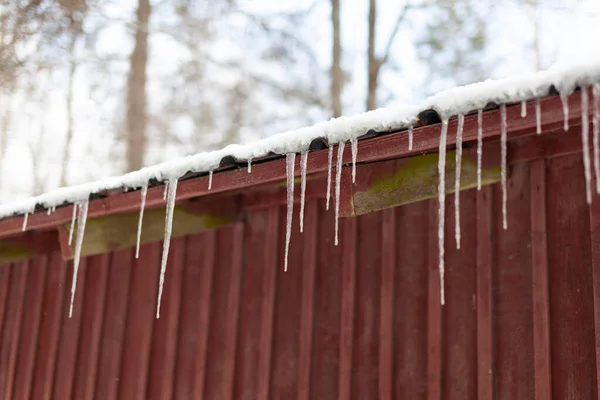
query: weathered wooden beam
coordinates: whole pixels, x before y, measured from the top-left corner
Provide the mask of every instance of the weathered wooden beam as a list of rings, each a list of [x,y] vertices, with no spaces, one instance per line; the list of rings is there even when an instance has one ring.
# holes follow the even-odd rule
[[[59,238],[55,231],[47,231],[43,232],[28,232],[12,237],[0,240],[0,264],[22,260],[30,258],[37,254],[44,254],[59,250]]]
[[[438,189],[438,153],[407,158],[360,165],[357,174],[356,183],[352,183],[349,168],[344,169],[342,181],[340,216],[345,217],[364,214],[436,197]],[[465,149],[462,156],[460,190],[474,188],[477,184],[477,170],[476,155],[474,149]],[[481,173],[482,184],[486,185],[500,181],[499,157],[486,157]],[[446,165],[446,193],[453,193],[455,188],[455,176],[456,170],[455,151],[448,151]]]
[[[137,236],[139,212],[125,214],[109,215],[96,218],[88,218],[82,245],[81,255],[85,256],[104,253],[119,249],[135,246],[137,241]],[[174,211],[171,238],[197,233],[226,225],[241,218],[236,198],[222,199],[219,207],[207,206],[200,203],[190,202],[175,206]],[[140,239],[141,244],[163,240],[165,231],[165,219],[166,207],[145,210],[143,218],[143,226]],[[71,226],[69,222],[58,227],[61,248],[63,256],[67,260],[73,258],[75,240],[69,245],[69,234]],[[78,227],[76,225],[74,235]]]

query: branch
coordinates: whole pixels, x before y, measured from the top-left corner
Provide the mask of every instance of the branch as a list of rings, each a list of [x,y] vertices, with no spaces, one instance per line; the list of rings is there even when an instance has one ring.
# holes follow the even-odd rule
[[[407,3],[400,12],[396,20],[394,27],[386,45],[383,55],[380,59],[379,64],[379,68],[383,65],[388,61],[391,51],[391,49],[399,31],[400,27],[406,16],[409,10],[410,10],[426,6],[424,4],[416,5],[409,4]]]

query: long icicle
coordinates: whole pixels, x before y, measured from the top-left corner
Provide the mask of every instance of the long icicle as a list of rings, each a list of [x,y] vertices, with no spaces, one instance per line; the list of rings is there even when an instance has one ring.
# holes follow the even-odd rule
[[[306,183],[307,163],[309,151],[305,151],[301,153],[301,188],[300,211],[300,232],[303,233],[303,223],[304,217],[305,201]]]
[[[581,87],[581,121],[582,125],[581,129],[582,141],[582,148],[584,169],[584,173],[586,184],[586,200],[589,205],[592,201],[591,176],[591,167],[589,149],[589,108],[588,87]]]
[[[538,135],[542,133],[541,124],[541,102],[539,98],[536,98],[535,102],[535,106],[536,126],[536,132]]]
[[[329,144],[328,153],[328,170],[327,183],[326,204],[326,210],[329,210],[330,201],[331,195],[331,184],[332,176],[331,178],[332,166],[333,146]]]
[[[52,213],[52,209],[53,208],[49,207],[47,209],[47,214],[49,217]]]
[[[408,131],[408,139],[409,143],[408,148],[409,146],[409,151],[412,151],[413,147],[413,131],[414,129],[412,125],[410,125]]]
[[[138,221],[137,237],[136,246],[136,252],[135,259],[139,258],[139,254],[141,237],[144,212],[148,188],[148,184],[144,184],[141,189],[141,194],[140,209]]]
[[[438,201],[439,205],[438,212],[438,239],[439,261],[440,289],[440,301],[443,306],[445,302],[444,279],[445,270],[444,261],[444,237],[445,215],[445,198],[446,188],[445,182],[446,160],[446,147],[448,124],[448,120],[444,119],[442,122],[439,147],[438,172]]]
[[[250,173],[251,173],[252,169],[252,158],[248,158],[247,164],[248,164],[247,168],[247,172]]]
[[[521,103],[521,117],[524,118],[527,116],[527,103],[524,99]]]
[[[290,153],[286,155],[286,166],[287,188],[287,208],[286,231],[285,256],[284,263],[284,272],[286,272],[288,268],[289,248],[291,237],[293,213],[294,193],[295,161],[296,153]]]
[[[27,227],[29,213],[25,213],[23,218],[22,231],[26,231]]]
[[[564,131],[568,131],[569,127],[569,111],[568,94],[565,92],[560,92],[559,96],[561,100],[563,112],[564,122]]]
[[[456,164],[455,177],[455,191],[454,195],[455,199],[455,232],[456,248],[460,249],[461,238],[460,219],[460,188],[462,157],[462,144],[464,120],[464,114],[458,114],[458,122],[456,138],[456,155],[455,160]]]
[[[502,207],[503,225],[503,229],[506,230],[507,228],[507,159],[507,129],[506,106],[505,104],[502,104],[500,108],[501,112],[501,175],[502,197]]]
[[[477,190],[481,190],[481,177],[482,155],[483,128],[482,117],[483,110],[479,108],[477,118],[478,127],[477,136]]]
[[[71,293],[70,305],[69,310],[69,318],[72,318],[74,300],[76,291],[78,273],[80,261],[81,251],[87,218],[89,200],[85,200],[79,204],[79,214],[77,222],[77,233],[74,252],[74,256],[73,265],[74,265],[72,282]]]
[[[358,149],[358,142],[356,138],[350,140],[351,144],[352,164],[352,183],[355,183],[356,173],[356,165]]]
[[[338,244],[339,218],[340,194],[340,189],[341,177],[343,161],[343,151],[344,153],[345,142],[341,141],[338,145],[338,150],[336,171],[335,196],[335,239],[334,243],[336,247]]]
[[[71,223],[69,235],[69,239],[68,244],[70,245],[72,244],[73,234],[75,228],[75,224],[77,217],[77,215],[78,203],[73,203],[73,206]]]
[[[594,161],[594,166],[596,178],[596,192],[600,195],[600,83],[595,83],[593,87],[593,139]]]
[[[213,170],[209,171],[208,189],[210,191],[212,188],[213,175],[213,171],[211,171]]]
[[[177,189],[178,179],[174,178],[168,181],[169,188],[167,197],[167,201],[165,221],[165,231],[163,243],[163,249],[159,281],[158,296],[156,314],[156,319],[160,318],[160,310],[163,291],[166,270],[171,237],[173,216]]]
[[[163,200],[166,200],[168,195],[169,187],[169,180],[165,181],[164,183]]]

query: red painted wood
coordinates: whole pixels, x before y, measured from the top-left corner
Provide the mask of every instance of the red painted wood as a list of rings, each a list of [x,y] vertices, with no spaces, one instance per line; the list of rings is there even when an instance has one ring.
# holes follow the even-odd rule
[[[54,252],[47,257],[49,257],[46,277],[46,281],[41,313],[41,318],[39,330],[40,334],[37,345],[37,349],[33,375],[31,397],[35,399],[47,400],[51,398],[52,390],[53,376],[58,346],[62,312],[64,308],[63,304],[66,293],[65,289],[67,277],[67,263],[63,262],[60,252]]]
[[[382,253],[372,250],[378,248],[382,242],[382,213],[371,213],[357,220],[357,237],[355,247],[355,281],[353,331],[351,397],[368,399],[377,398],[379,391],[379,333],[381,313],[381,275]]]
[[[276,288],[276,281],[278,274],[278,267],[283,264],[278,264],[279,259],[278,252],[273,246],[279,244],[278,238],[281,233],[280,224],[284,232],[280,237],[285,237],[285,222],[280,223],[280,213],[278,207],[272,207],[269,211],[266,217],[266,229],[264,242],[260,248],[263,253],[262,258],[264,262],[263,266],[262,283],[260,299],[260,309],[259,346],[257,364],[257,385],[256,399],[265,399],[269,398],[273,345],[274,308]],[[281,217],[285,219],[285,212]]]
[[[101,334],[100,345],[95,392],[98,399],[116,399],[122,371],[122,362],[124,352],[126,323],[128,315],[132,274],[132,266],[134,262],[134,256],[132,248],[113,252],[111,256],[107,284],[106,303],[104,307],[103,324]],[[148,250],[146,245],[144,250]]]
[[[212,190],[208,191],[207,178],[186,180],[178,184],[177,199],[180,200],[250,187],[285,179],[285,158],[255,165],[251,174],[242,168],[222,172],[214,174]],[[357,161],[364,162],[403,157],[437,150],[439,146],[439,124],[435,124],[414,129],[414,144],[412,152],[408,150],[407,135],[387,135],[360,141]],[[90,202],[88,214],[90,218],[104,215],[135,211],[139,209],[139,192],[123,192]],[[520,118],[520,105],[507,106],[507,117],[510,122],[508,126],[510,138],[525,136],[535,133],[536,125],[535,116],[532,112],[525,118]],[[43,211],[28,216],[28,230],[53,227],[70,221],[72,214],[71,205],[58,208],[50,217]],[[558,95],[542,99],[542,121],[545,132],[559,128],[563,124],[562,106]],[[483,134],[485,138],[500,136],[499,110],[491,110],[484,113],[483,124]],[[18,216],[0,220],[0,238],[19,233],[22,228],[23,217]],[[312,153],[308,161],[307,170],[310,174],[327,170],[327,149]],[[477,115],[470,115],[465,118],[463,138],[465,145],[477,139]],[[581,112],[579,93],[573,93],[569,99],[570,115],[570,126],[575,126],[579,124]],[[164,206],[163,187],[153,187],[148,190],[146,207],[150,208]],[[449,132],[456,131],[456,117],[449,122]],[[344,163],[351,163],[351,151],[345,151]],[[455,138],[449,134],[448,141],[449,147],[455,143]],[[300,175],[299,158],[297,156],[296,175]]]
[[[427,367],[428,383],[427,400],[441,400],[442,370],[442,320],[443,316],[440,293],[440,283],[438,247],[438,209],[439,205],[438,201],[428,200],[429,208],[428,235],[429,239],[428,250],[428,305],[427,314],[428,322],[427,326],[428,352]]]
[[[396,258],[396,210],[394,208],[385,210],[381,214],[381,246],[380,250],[381,258],[381,281],[380,308],[381,310],[379,332],[379,339],[374,341],[375,343],[379,342],[379,398],[383,400],[391,400],[393,397],[393,366],[394,353],[393,349],[394,329],[394,289]]]
[[[530,164],[531,210],[531,224],[533,296],[533,326],[535,385],[535,393],[536,399],[547,399],[552,398],[551,384],[550,333],[549,308],[548,277],[547,231],[546,190],[546,165],[545,160],[539,159]]]
[[[130,289],[126,324],[120,377],[118,390],[119,398],[134,399],[145,399],[150,356],[150,348],[152,340],[152,325],[156,316],[157,299],[162,243],[157,242],[147,245],[143,245],[140,249],[140,258],[132,260],[130,283]]]
[[[196,358],[194,369],[193,399],[199,399],[203,398],[207,372],[208,344],[209,331],[212,327],[211,320],[213,317],[211,310],[213,307],[213,287],[215,280],[215,267],[217,256],[217,237],[216,232],[206,232],[203,236],[203,241],[202,246],[197,248],[201,250],[202,264],[201,275],[198,283],[200,295],[196,304],[193,304],[194,308],[198,306],[197,313],[192,315],[193,318],[198,320],[198,330],[194,331],[197,338],[196,347],[192,353]]]
[[[476,224],[477,236],[477,247],[476,251],[477,261],[477,270],[476,274],[477,284],[477,365],[477,398],[483,400],[490,400],[494,399],[493,368],[493,304],[492,281],[493,255],[492,220],[492,188],[488,186],[477,192],[477,220]]]
[[[396,253],[396,271],[394,285],[394,345],[393,349],[394,381],[394,398],[401,399],[423,399],[427,397],[428,381],[428,284],[428,261],[430,257],[430,236],[429,219],[435,219],[435,215],[430,215],[430,201],[425,201],[396,208],[396,233],[395,249]]]
[[[355,248],[357,243],[356,234],[357,233],[356,220],[352,219],[345,219],[340,222],[340,245],[342,249],[342,256],[341,265],[342,269],[341,284],[341,308],[340,329],[339,350],[340,354],[339,369],[339,399],[350,399],[352,392],[351,392],[353,357],[354,324],[355,308],[356,272],[356,261]]]
[[[179,313],[181,301],[182,273],[185,260],[185,250],[186,242],[185,238],[172,239],[167,266],[161,311],[161,318],[153,320],[153,330],[147,387],[147,399],[171,399],[174,386],[175,359],[179,324]]]
[[[40,314],[44,291],[45,277],[47,269],[47,257],[43,256],[38,256],[29,262],[29,272],[25,289],[24,312],[22,323],[21,332],[18,339],[18,349],[14,388],[14,398],[23,399],[29,398],[31,390],[32,378],[39,334]]]
[[[81,259],[79,266],[77,281],[77,286],[74,299],[72,317],[69,319],[69,312],[71,293],[71,286],[73,278],[73,262],[69,263],[65,285],[63,289],[65,298],[63,305],[60,335],[56,362],[61,368],[55,368],[54,375],[53,393],[52,398],[62,398],[66,399],[70,398],[73,392],[73,387],[76,368],[76,362],[79,343],[81,322],[84,305],[83,303],[85,291],[85,285],[87,269],[87,259]]]
[[[3,394],[3,398],[11,398],[14,390],[15,367],[17,356],[18,342],[21,331],[21,325],[24,299],[29,265],[25,262],[21,262],[12,264],[7,303],[7,311],[4,316],[5,322],[3,323],[2,336],[0,344],[0,390]]]
[[[214,257],[214,247],[215,231],[189,236],[185,241],[185,257],[182,274],[180,314],[177,342],[173,399],[188,399],[193,398],[195,384],[202,388],[204,376],[204,367],[201,363],[203,359],[204,352],[198,352],[202,340],[202,349],[206,348],[205,340],[207,333],[207,321],[210,305],[210,291],[212,284],[212,272]]]
[[[476,232],[477,214],[472,211],[477,209],[476,200],[476,189],[461,192],[460,200],[461,224],[461,249],[457,251],[454,236],[455,227],[454,210],[454,196],[448,196],[446,205],[448,210],[445,227],[446,240],[445,253],[446,274],[445,272],[446,302],[442,309],[442,336],[443,340],[442,351],[442,399],[464,400],[477,398],[477,313],[476,309],[477,277],[477,236]]]
[[[589,208],[590,218],[590,232],[591,246],[592,268],[593,293],[594,303],[594,316],[595,338],[596,378],[597,392],[600,393],[600,306],[600,202],[593,188],[593,201]],[[600,178],[592,171],[593,177],[592,184],[594,189],[596,186],[596,180]]]
[[[552,395],[557,398],[597,399],[597,393],[595,349],[595,336],[592,327],[594,318],[589,215],[589,209],[585,200],[585,182],[583,178],[583,165],[580,154],[548,160],[547,192],[552,194],[547,201],[547,214],[554,216],[547,221],[548,232],[549,290],[549,306],[551,327],[551,357]]]
[[[100,343],[106,299],[107,285],[111,254],[104,254],[98,256],[90,257],[87,266],[84,294],[81,327],[75,376],[73,394],[74,398],[81,399],[93,399],[94,395],[98,364]]]
[[[315,281],[317,236],[317,230],[319,214],[318,208],[320,203],[316,201],[310,201],[306,205],[305,225],[303,239],[302,270],[302,281],[301,310],[299,336],[299,349],[298,372],[297,395],[298,400],[309,400],[311,392],[310,378],[312,363],[311,357],[313,345],[314,313]]]
[[[6,311],[6,305],[8,294],[8,289],[10,277],[11,269],[11,264],[7,263],[0,266],[0,332],[2,332],[3,325],[4,321],[4,315]]]
[[[494,344],[494,364],[493,368],[496,393],[497,398],[534,398],[533,316],[531,256],[531,250],[529,241],[531,216],[530,208],[529,167],[526,163],[512,166],[507,184],[508,190],[507,194],[508,230],[503,230],[501,209],[502,195],[500,185],[493,186],[493,201],[494,206],[493,219],[494,255],[495,261],[492,271],[494,324],[495,337]]]

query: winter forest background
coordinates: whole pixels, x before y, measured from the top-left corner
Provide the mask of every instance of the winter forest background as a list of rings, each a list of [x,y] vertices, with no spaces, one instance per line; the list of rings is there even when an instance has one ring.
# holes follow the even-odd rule
[[[557,60],[578,58],[599,50],[600,0],[125,0],[0,0],[0,201],[4,201],[122,173],[176,157],[219,148],[232,143],[242,143],[344,114],[350,114],[396,103],[414,103],[439,90],[484,79],[547,68]]]

